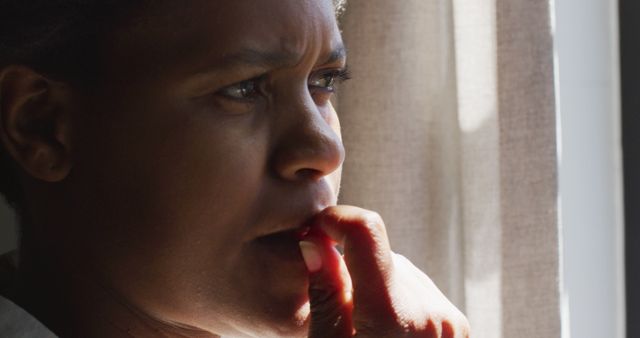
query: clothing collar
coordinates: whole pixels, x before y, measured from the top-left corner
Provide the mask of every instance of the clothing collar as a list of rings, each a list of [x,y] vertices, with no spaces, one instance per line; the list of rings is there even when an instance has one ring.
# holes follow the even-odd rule
[[[0,295],[0,337],[11,338],[27,337],[40,338],[47,338],[58,337],[48,329],[34,317],[10,300]],[[0,287],[5,286],[12,280],[16,269],[17,259],[15,251],[0,256]]]

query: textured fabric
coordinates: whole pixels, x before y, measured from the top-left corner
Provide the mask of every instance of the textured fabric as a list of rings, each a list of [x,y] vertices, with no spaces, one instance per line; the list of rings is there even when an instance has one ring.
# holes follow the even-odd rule
[[[0,337],[7,338],[44,338],[57,337],[36,319],[28,313],[8,299],[0,296]],[[13,281],[18,261],[17,251],[11,251],[0,256],[0,294],[2,294],[9,288]]]
[[[340,202],[377,210],[386,221],[394,250],[405,255],[430,275],[441,288],[470,318],[473,338],[518,338],[560,337],[559,272],[559,233],[557,209],[557,156],[552,38],[548,2],[525,0],[402,0],[350,0],[342,25],[354,79],[342,86],[337,102],[347,151]]]
[[[0,337],[7,338],[54,338],[56,336],[37,320],[15,304],[5,298],[0,296]]]

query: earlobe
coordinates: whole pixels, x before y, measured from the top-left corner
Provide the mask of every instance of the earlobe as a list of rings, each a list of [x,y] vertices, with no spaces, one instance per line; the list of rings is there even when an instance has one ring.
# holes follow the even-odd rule
[[[3,148],[26,173],[34,178],[49,182],[56,182],[65,178],[71,169],[69,111],[69,90],[66,86],[51,80],[27,67],[19,66],[10,66],[0,70],[0,138]]]

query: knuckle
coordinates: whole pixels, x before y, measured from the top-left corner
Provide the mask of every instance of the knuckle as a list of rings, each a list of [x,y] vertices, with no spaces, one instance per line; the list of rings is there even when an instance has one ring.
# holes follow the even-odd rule
[[[452,305],[454,313],[453,314],[449,316],[452,324],[453,322],[456,326],[457,330],[468,335],[468,333],[470,330],[470,324],[467,318],[459,309]]]
[[[459,336],[465,338],[471,337],[470,336],[471,329],[470,324],[466,316],[462,315],[459,326]]]
[[[470,338],[470,330],[468,322],[465,317],[461,319],[455,318],[440,320],[438,316],[431,316],[425,320],[423,325],[417,325],[400,321],[387,322],[385,325],[378,321],[358,321],[355,326],[359,328],[357,337],[368,337],[385,338],[389,337],[400,338],[418,337],[425,338]]]
[[[396,266],[406,267],[406,269],[410,271],[414,271],[415,269],[415,265],[407,258],[404,255],[394,252],[393,251],[392,256],[393,261]]]
[[[378,233],[382,233],[386,232],[385,226],[381,216],[377,212],[369,211],[363,217],[363,225],[367,231],[374,234]]]
[[[370,211],[365,214],[365,219],[367,223],[371,226],[378,226],[383,223],[382,217],[377,212],[373,211]]]

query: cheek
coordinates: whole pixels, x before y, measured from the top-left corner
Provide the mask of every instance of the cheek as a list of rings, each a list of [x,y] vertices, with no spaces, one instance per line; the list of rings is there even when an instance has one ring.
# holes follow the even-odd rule
[[[233,237],[243,216],[250,214],[249,203],[257,194],[265,165],[266,141],[260,132],[244,126],[240,121],[225,123],[210,116],[189,116],[187,112],[165,112],[158,110],[153,114],[144,112],[135,117],[115,117],[110,121],[100,121],[101,126],[95,128],[96,134],[89,136],[91,147],[82,151],[87,154],[77,168],[84,177],[78,182],[87,193],[97,197],[86,217],[100,222],[98,241],[127,242],[151,250],[156,246],[178,250],[192,248],[199,243],[211,250]]]
[[[246,137],[240,133],[234,133],[232,128],[227,129],[211,127],[206,124],[190,124],[182,130],[178,130],[163,141],[163,145],[144,155],[149,162],[158,161],[157,165],[146,165],[140,169],[139,174],[148,175],[152,201],[156,203],[149,217],[159,215],[161,220],[170,220],[168,226],[183,225],[196,228],[189,232],[189,237],[205,235],[210,239],[215,231],[218,238],[225,238],[228,232],[233,232],[239,215],[248,214],[250,202],[257,194],[263,173],[265,159],[262,142],[248,142]]]
[[[334,108],[332,103],[330,102],[328,106],[327,122],[336,134],[342,143],[341,127],[338,115]],[[340,190],[342,169],[342,164],[339,168],[329,175],[329,180],[332,186],[336,199],[338,198]]]
[[[334,107],[332,102],[329,102],[327,106],[326,112],[325,115],[325,119],[334,132],[338,135],[339,139],[342,140],[340,123],[338,115]]]
[[[176,118],[154,119],[147,115],[144,122],[142,118],[106,122],[92,135],[82,151],[86,156],[78,163],[75,184],[84,192],[78,195],[93,196],[90,200],[76,203],[84,203],[83,224],[93,224],[86,232],[88,250],[108,277],[114,288],[144,308],[160,308],[170,313],[192,306],[199,300],[192,297],[211,285],[211,281],[223,280],[226,267],[237,258],[247,222],[255,211],[251,209],[260,191],[266,163],[266,134],[237,121],[233,124],[205,118]],[[170,289],[172,295],[158,298]]]
[[[332,191],[334,192],[335,199],[337,204],[337,200],[339,197],[341,182],[342,167],[341,165],[338,169],[329,176],[329,180],[332,187]]]

